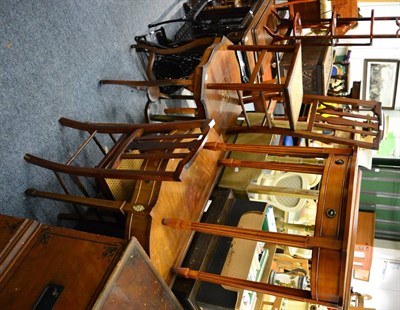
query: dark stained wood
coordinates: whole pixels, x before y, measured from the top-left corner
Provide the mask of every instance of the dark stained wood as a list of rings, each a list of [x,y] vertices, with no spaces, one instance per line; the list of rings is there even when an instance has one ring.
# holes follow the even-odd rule
[[[0,215],[0,302],[2,309],[32,309],[36,307],[42,309],[93,309],[124,309],[132,308],[137,309],[147,308],[152,309],[183,309],[178,301],[154,268],[144,250],[136,239],[126,240],[44,225],[32,220]],[[50,288],[47,294],[43,294],[50,285],[58,285]]]
[[[153,266],[147,255],[137,240],[133,238],[128,245],[118,264],[109,278],[97,300],[93,308],[97,310],[102,309],[113,309],[117,310],[122,309],[157,309],[170,310],[183,309],[169,288],[161,278]]]
[[[18,241],[24,233],[30,226],[32,221],[27,219],[16,218],[9,216],[5,215],[1,217],[0,226],[0,232],[1,230],[0,239],[0,264],[10,250],[11,251],[15,246]]]
[[[31,309],[35,304],[48,284],[56,284],[64,287],[53,309],[80,308],[87,308],[93,304],[106,280],[115,266],[124,248],[124,240],[60,228],[46,226],[30,220],[25,220],[30,223],[24,234],[19,236],[18,240],[4,258],[0,266],[0,303],[4,309]],[[0,215],[1,229],[15,221]],[[13,243],[12,237],[9,243]]]

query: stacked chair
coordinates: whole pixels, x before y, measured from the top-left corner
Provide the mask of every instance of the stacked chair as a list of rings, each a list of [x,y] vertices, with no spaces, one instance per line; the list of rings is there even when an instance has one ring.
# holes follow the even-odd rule
[[[60,163],[38,157],[27,153],[24,158],[29,163],[50,170],[55,174],[63,192],[57,193],[42,191],[33,188],[25,190],[27,195],[72,203],[76,211],[76,215],[73,219],[80,220],[87,219],[87,212],[79,210],[79,206],[86,206],[97,211],[104,210],[108,212],[122,214],[129,219],[134,212],[136,236],[144,248],[148,251],[148,241],[151,222],[150,212],[157,200],[161,184],[166,181],[179,182],[182,175],[195,159],[203,148],[213,124],[213,120],[196,120],[171,123],[147,124],[85,123],[65,118],[61,118],[59,122],[63,126],[87,133],[87,137],[65,163]],[[101,220],[102,214],[98,211],[95,215]],[[71,219],[71,216],[65,214],[60,217]],[[127,237],[130,238],[131,230],[127,231]],[[93,185],[98,189],[93,192]]]
[[[375,17],[374,10],[371,10],[371,15],[368,17],[341,17],[336,10],[336,8],[332,8],[331,18],[319,17],[312,21],[302,22],[300,14],[301,6],[306,3],[319,2],[319,0],[300,0],[279,4],[274,6],[271,11],[274,17],[279,20],[275,29],[271,29],[267,24],[263,27],[273,39],[274,42],[293,40],[301,40],[303,44],[317,45],[346,46],[350,45],[371,46],[374,39],[382,39],[399,38],[399,33],[400,25],[398,16],[380,17]],[[395,31],[387,33],[375,33],[375,24],[381,22],[387,21],[393,21]],[[369,33],[361,34],[345,34],[350,28],[355,27],[360,23],[369,23]],[[284,8],[290,12],[288,17],[282,18],[278,11]],[[307,28],[311,29],[312,34],[305,34],[302,28]]]

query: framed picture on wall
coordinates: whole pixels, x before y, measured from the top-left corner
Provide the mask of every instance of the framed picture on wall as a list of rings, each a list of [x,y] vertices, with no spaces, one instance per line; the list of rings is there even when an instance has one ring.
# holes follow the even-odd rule
[[[364,83],[363,91],[364,99],[379,101],[382,103],[382,108],[387,109],[394,109],[396,98],[396,93],[399,76],[399,68],[400,60],[373,59],[364,59]]]

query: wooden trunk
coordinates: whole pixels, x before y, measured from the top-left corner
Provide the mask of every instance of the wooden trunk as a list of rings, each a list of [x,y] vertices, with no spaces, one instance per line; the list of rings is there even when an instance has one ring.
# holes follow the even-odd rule
[[[2,309],[91,309],[96,302],[96,309],[122,309],[113,305],[116,290],[122,296],[128,296],[130,305],[154,305],[156,309],[181,309],[180,305],[169,289],[154,271],[144,251],[135,238],[128,242],[121,239],[87,233],[63,228],[44,225],[30,219],[22,219],[0,215],[0,304]],[[123,269],[125,277],[115,275]]]

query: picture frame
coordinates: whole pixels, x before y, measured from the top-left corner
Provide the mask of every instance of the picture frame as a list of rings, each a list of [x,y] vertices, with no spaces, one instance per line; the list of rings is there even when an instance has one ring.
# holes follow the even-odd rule
[[[399,79],[399,72],[400,60],[378,59],[365,59],[364,62],[363,96],[365,100],[370,100],[381,101],[383,109],[394,109],[396,100],[398,79]]]

